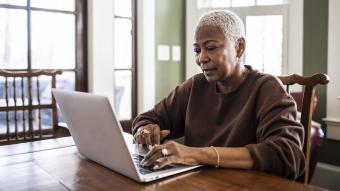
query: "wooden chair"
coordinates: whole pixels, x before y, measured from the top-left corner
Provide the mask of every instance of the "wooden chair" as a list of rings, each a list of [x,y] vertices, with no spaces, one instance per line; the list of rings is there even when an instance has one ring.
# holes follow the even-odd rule
[[[56,102],[51,92],[51,88],[56,88],[56,75],[62,74],[62,70],[44,70],[22,71],[10,71],[0,70],[0,90],[1,88],[0,95],[0,145],[11,144],[38,140],[65,136],[69,135],[68,129],[58,126],[58,116]],[[42,79],[46,79],[43,82]],[[46,120],[48,124],[46,125]]]
[[[308,77],[302,76],[295,74],[287,76],[277,76],[283,83],[287,87],[287,91],[289,94],[289,86],[294,84],[298,84],[303,86],[303,96],[300,122],[304,126],[305,132],[305,139],[303,149],[303,151],[306,157],[305,164],[305,173],[300,177],[297,180],[306,184],[308,184],[314,172],[315,167],[317,162],[318,152],[322,142],[323,134],[322,129],[317,126],[312,126],[312,118],[314,106],[316,87],[319,84],[326,85],[329,81],[329,77],[325,74],[318,73]]]

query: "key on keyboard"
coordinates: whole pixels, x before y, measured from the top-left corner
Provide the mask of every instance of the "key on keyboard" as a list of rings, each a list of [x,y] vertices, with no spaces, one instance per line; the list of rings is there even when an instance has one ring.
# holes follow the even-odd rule
[[[138,168],[139,172],[142,174],[147,174],[152,173],[157,171],[169,169],[174,167],[175,166],[171,165],[161,168],[163,169],[154,170],[152,165],[150,166],[145,166],[145,167],[140,164],[140,163],[144,158],[144,156],[137,154],[133,154],[132,156],[135,164]]]

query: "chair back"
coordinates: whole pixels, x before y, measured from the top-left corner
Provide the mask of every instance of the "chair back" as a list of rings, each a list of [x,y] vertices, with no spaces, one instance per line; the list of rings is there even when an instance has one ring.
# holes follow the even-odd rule
[[[51,91],[51,88],[56,88],[56,75],[62,74],[62,70],[43,70],[21,71],[10,71],[0,70],[0,145],[11,144],[23,142],[39,140],[49,138],[54,138],[56,134],[58,126],[58,117],[56,103]]]
[[[312,118],[314,106],[316,87],[319,84],[324,85],[328,84],[329,80],[328,75],[319,73],[311,76],[302,76],[295,74],[290,75],[286,76],[277,76],[287,88],[287,92],[289,93],[289,86],[291,85],[298,84],[303,86],[302,106],[301,111],[301,116],[300,121],[304,128],[305,132],[305,138],[303,147],[303,151],[305,155],[305,171],[303,175],[297,179],[297,180],[308,184],[313,174],[317,161],[318,150],[321,144],[323,134],[322,130],[320,126],[312,126]]]

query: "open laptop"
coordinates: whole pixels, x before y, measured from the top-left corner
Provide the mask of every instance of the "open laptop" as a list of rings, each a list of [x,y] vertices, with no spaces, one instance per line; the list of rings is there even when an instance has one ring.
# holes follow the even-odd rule
[[[62,112],[71,134],[80,153],[87,158],[115,171],[139,182],[147,182],[172,175],[193,169],[199,167],[199,166],[172,165],[163,169],[154,171],[152,168],[142,167],[140,163],[146,153],[145,150],[141,150],[138,146],[133,144],[130,137],[129,141],[125,141],[124,137],[129,136],[125,133],[123,133],[120,123],[107,98],[103,96],[99,96],[87,93],[86,93],[53,89],[52,91]]]

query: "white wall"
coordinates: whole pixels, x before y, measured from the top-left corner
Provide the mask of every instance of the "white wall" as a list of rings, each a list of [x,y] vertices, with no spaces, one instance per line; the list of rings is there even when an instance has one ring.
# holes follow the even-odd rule
[[[137,112],[139,113],[144,112],[150,109],[154,106],[155,102],[155,0],[137,0],[137,10],[138,14],[137,35],[138,43],[137,48],[138,78],[137,82],[138,88],[138,107]]]
[[[114,50],[113,52],[114,44],[114,26],[113,22],[114,14],[114,1],[101,1],[89,0],[88,3],[88,66],[89,92],[100,95],[103,95],[108,97],[112,105],[114,101],[114,89],[113,91],[114,83]]]
[[[290,0],[289,3],[289,9],[288,30],[288,51],[287,49],[288,55],[287,74],[292,74],[294,73],[302,75],[303,73],[303,0]]]
[[[330,78],[330,81],[327,87],[327,117],[325,120],[327,124],[327,138],[335,139],[340,140],[340,99],[337,97],[340,96],[340,77],[339,73],[340,69],[340,56],[339,52],[340,48],[340,21],[339,23],[340,15],[340,0],[329,0],[329,4],[328,43],[328,74]]]

